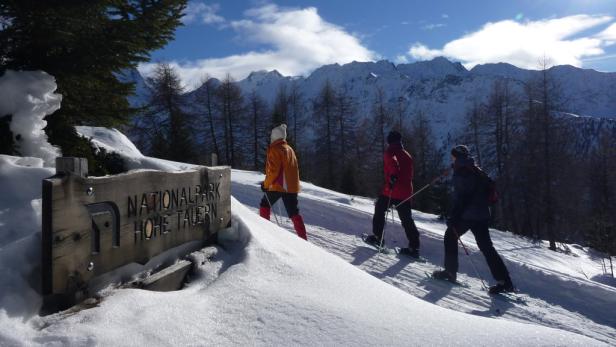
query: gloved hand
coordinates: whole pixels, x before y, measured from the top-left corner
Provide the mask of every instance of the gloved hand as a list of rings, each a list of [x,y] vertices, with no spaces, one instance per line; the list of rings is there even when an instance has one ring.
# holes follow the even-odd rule
[[[265,192],[267,191],[264,185],[264,182],[260,182],[260,187],[261,191]]]
[[[393,188],[393,187],[397,181],[398,177],[395,175],[390,175],[389,181],[389,185],[390,189]]]

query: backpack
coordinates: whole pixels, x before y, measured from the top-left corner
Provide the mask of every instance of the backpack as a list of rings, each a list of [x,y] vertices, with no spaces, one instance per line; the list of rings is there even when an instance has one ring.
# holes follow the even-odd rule
[[[488,204],[493,205],[497,203],[499,199],[499,195],[496,186],[496,182],[485,172],[480,168],[475,166],[475,171],[479,179],[480,187],[485,194]]]

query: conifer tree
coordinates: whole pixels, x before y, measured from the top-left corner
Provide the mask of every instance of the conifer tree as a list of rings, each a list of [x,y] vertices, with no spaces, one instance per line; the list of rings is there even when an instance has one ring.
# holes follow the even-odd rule
[[[288,100],[288,109],[289,107],[288,119],[290,131],[290,136],[291,140],[295,145],[295,150],[297,154],[301,153],[300,144],[301,140],[300,133],[301,129],[304,125],[303,112],[304,108],[303,97],[298,84],[296,81],[293,81],[291,85]]]
[[[182,86],[178,75],[169,64],[162,63],[157,65],[152,77],[148,78],[148,83],[150,86],[150,95],[148,107],[149,112],[148,115],[153,118],[153,123],[162,124],[152,133],[155,137],[152,140],[152,148],[155,155],[172,160],[184,162],[194,162],[196,159],[196,154],[194,142],[194,134],[191,130],[189,116],[186,111],[186,104],[182,96],[184,90]],[[163,137],[165,141],[162,144]]]
[[[252,159],[252,169],[259,171],[263,166],[264,158],[268,142],[267,130],[265,119],[265,114],[267,114],[267,106],[265,101],[254,91],[250,95],[247,108],[249,112],[250,127],[252,138],[251,137]]]
[[[413,184],[416,190],[426,185],[435,177],[442,173],[442,162],[443,154],[435,144],[433,132],[426,114],[420,110],[416,114],[411,123],[410,131],[404,136],[407,140],[407,148],[413,158],[414,166],[414,175]],[[439,204],[435,190],[429,189],[416,197],[413,201],[414,207],[425,212],[437,212]]]
[[[372,125],[374,142],[379,153],[375,153],[372,155],[377,155],[380,160],[378,162],[380,177],[382,181],[383,175],[383,170],[384,164],[382,158],[386,148],[386,139],[387,133],[391,126],[393,120],[392,113],[386,100],[385,91],[380,87],[376,88],[372,110],[373,116],[373,123]]]
[[[204,140],[203,142],[211,143],[214,152],[219,159],[221,154],[218,142],[218,138],[216,130],[216,123],[214,114],[215,110],[216,96],[216,80],[206,75],[203,79],[202,85],[196,92],[196,98],[197,102],[204,111],[204,122],[202,129]]]
[[[613,267],[611,256],[616,254],[616,214],[613,213],[616,211],[616,138],[604,130],[600,134],[596,148],[591,152],[587,181],[589,182],[590,202],[587,225],[585,226],[587,230],[586,238],[594,248],[605,253],[609,263],[611,276],[614,276]]]
[[[274,102],[273,111],[277,116],[276,122],[280,123],[284,123],[288,125],[289,105],[289,99],[286,86],[284,84],[280,84],[277,92],[276,97]]]
[[[356,193],[353,190],[355,183],[349,181],[354,180],[351,159],[353,152],[352,148],[356,148],[354,132],[354,122],[352,121],[355,111],[355,101],[350,95],[346,86],[344,86],[335,94],[335,112],[337,132],[337,137],[336,141],[337,149],[337,174],[339,177],[339,188],[345,187],[344,192],[349,193]]]
[[[334,145],[335,125],[336,97],[332,84],[327,80],[322,87],[319,93],[313,103],[313,111],[314,119],[318,120],[319,133],[320,135],[317,141],[317,150],[319,157],[325,159],[326,177],[321,178],[324,185],[332,188],[335,181]],[[318,160],[322,162],[323,159]]]
[[[564,177],[566,166],[559,166],[557,171],[557,163],[565,162],[568,154],[566,129],[561,119],[556,114],[562,107],[560,87],[552,75],[552,71],[549,68],[547,59],[542,60],[538,77],[532,81],[530,90],[532,97],[536,102],[531,105],[534,122],[530,127],[537,127],[534,131],[537,136],[534,140],[537,153],[539,175],[535,177],[541,184],[539,191],[542,196],[538,207],[542,212],[540,230],[544,231],[549,243],[549,249],[555,251],[557,238],[556,220],[558,211],[555,187],[561,184],[560,180]]]
[[[20,70],[43,70],[55,77],[58,85],[58,93],[63,95],[62,108],[46,118],[48,122],[46,131],[52,144],[60,146],[65,155],[82,155],[84,141],[78,138],[73,125],[117,126],[126,122],[137,111],[129,106],[127,98],[134,90],[134,84],[121,82],[119,75],[124,69],[135,68],[138,63],[149,61],[149,52],[162,47],[173,38],[175,28],[181,24],[180,20],[187,0],[159,0],[143,1],[129,0],[65,1],[5,0],[0,3],[0,16],[4,21],[0,29],[0,73],[7,69]]]
[[[231,76],[228,73],[226,77],[218,88],[216,93],[217,99],[217,109],[223,121],[224,127],[224,135],[225,159],[227,164],[233,167],[240,164],[241,153],[238,149],[241,144],[242,119],[244,115],[244,98],[241,90],[237,85]]]

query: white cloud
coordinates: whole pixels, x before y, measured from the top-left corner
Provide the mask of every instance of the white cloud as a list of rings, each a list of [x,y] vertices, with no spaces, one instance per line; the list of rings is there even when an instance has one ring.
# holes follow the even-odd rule
[[[221,24],[225,22],[225,19],[221,16],[216,13],[220,10],[220,4],[213,4],[209,5],[203,2],[192,1],[188,3],[181,21],[185,24],[191,24],[195,22],[199,22],[205,24]]]
[[[189,62],[169,62],[178,70],[183,81],[189,89],[196,87],[203,75],[207,74],[220,78],[229,73],[236,79],[242,79],[252,71],[276,69],[284,75],[298,75],[305,74],[322,65],[334,63],[347,63],[353,61],[371,61],[377,58],[377,54],[363,46],[358,37],[347,32],[343,28],[328,22],[321,18],[315,7],[300,8],[280,8],[272,3],[246,11],[244,19],[230,22],[229,27],[238,34],[238,38],[252,44],[259,44],[265,49],[219,58],[212,58]],[[154,64],[142,64],[139,69],[146,74],[152,70]]]
[[[444,19],[448,19],[449,17],[449,15],[447,14],[443,14],[440,16]]]
[[[534,21],[520,22],[506,20],[486,24],[480,29],[449,42],[440,49],[432,49],[420,43],[415,43],[408,51],[409,56],[419,60],[430,59],[440,55],[460,61],[469,68],[478,64],[489,63],[507,62],[520,67],[536,69],[540,60],[545,57],[555,65],[568,64],[581,67],[583,57],[598,56],[604,54],[603,47],[609,43],[614,24],[598,35],[592,36],[579,36],[587,31],[612,21],[613,17],[607,16],[575,15],[566,17]]]
[[[614,23],[604,30],[597,35],[597,38],[605,41],[607,45],[611,45],[616,43],[616,23]]]
[[[429,49],[428,47],[420,43],[415,43],[409,50],[409,55],[413,58],[417,60],[429,60],[441,55],[443,55],[442,51]]]
[[[447,24],[439,23],[432,23],[422,26],[423,31],[424,30],[433,30],[439,28],[447,26],[445,25]]]
[[[397,64],[405,64],[409,62],[408,58],[404,55],[397,55],[395,58],[394,62]]]

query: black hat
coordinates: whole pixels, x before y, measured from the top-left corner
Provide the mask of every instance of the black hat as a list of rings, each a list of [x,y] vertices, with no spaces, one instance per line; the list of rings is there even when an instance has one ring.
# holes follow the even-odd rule
[[[457,145],[452,149],[451,153],[456,159],[459,158],[465,158],[469,157],[470,152],[467,146],[463,145]]]
[[[398,132],[394,130],[390,131],[387,137],[387,143],[390,144],[400,143],[401,141],[401,134]]]

